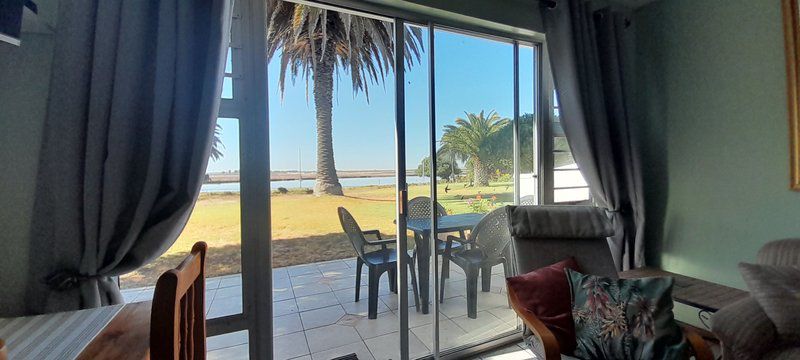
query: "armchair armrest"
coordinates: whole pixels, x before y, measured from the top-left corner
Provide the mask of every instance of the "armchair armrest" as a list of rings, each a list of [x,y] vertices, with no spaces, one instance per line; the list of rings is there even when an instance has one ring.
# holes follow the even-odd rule
[[[721,309],[712,316],[712,331],[721,341],[724,359],[752,359],[759,358],[774,345],[778,337],[777,332],[774,325],[754,298],[748,296]]]
[[[538,317],[521,305],[514,291],[511,287],[508,287],[507,291],[512,308],[523,321],[526,327],[528,327],[539,340],[544,351],[545,360],[561,360],[559,345],[554,335]]]
[[[689,356],[694,355],[696,360],[714,360],[714,356],[704,339],[696,332],[689,327],[683,326],[682,330],[690,346],[690,351]]]

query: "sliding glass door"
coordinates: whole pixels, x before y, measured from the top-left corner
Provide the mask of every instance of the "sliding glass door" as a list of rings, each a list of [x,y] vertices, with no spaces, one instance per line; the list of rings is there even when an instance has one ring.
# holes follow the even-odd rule
[[[428,356],[467,356],[468,352],[516,339],[519,323],[506,301],[505,276],[513,273],[512,259],[501,208],[507,204],[544,204],[548,172],[540,154],[554,154],[539,139],[552,133],[540,108],[540,46],[529,36],[488,36],[443,26],[423,17],[395,13],[393,18],[363,11],[355,1],[350,9],[331,6],[330,2],[239,0],[241,23],[234,49],[233,96],[238,104],[223,127],[223,139],[238,130],[240,207],[241,282],[236,291],[217,289],[215,300],[238,299],[234,313],[220,313],[211,333],[229,334],[215,340],[223,350],[227,340],[259,359],[329,358],[354,353],[364,359],[413,359]]]

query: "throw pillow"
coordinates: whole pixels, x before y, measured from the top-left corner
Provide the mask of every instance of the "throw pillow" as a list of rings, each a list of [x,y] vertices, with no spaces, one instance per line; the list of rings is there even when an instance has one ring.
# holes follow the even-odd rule
[[[538,317],[548,328],[552,332],[559,344],[560,351],[565,354],[571,354],[575,348],[575,335],[571,309],[569,284],[566,278],[565,269],[579,270],[578,263],[571,257],[557,263],[530,272],[522,275],[506,278],[508,288],[513,290],[517,298],[524,308]]]
[[[739,269],[752,295],[770,319],[774,324],[780,338],[785,341],[795,342],[800,341],[800,267],[787,266],[762,265],[743,263],[739,263]]]
[[[660,278],[656,277],[636,279],[615,279],[583,274],[568,269],[566,271],[572,293],[572,309],[577,343],[575,355],[583,359],[683,359],[688,346],[678,325],[674,320],[671,294],[673,279],[668,277]]]

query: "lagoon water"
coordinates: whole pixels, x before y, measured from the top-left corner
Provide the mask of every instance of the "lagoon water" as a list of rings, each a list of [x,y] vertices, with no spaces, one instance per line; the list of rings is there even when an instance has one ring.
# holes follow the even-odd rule
[[[340,178],[341,187],[347,188],[351,187],[391,185],[395,184],[395,177],[362,177],[358,178]],[[275,190],[281,187],[288,189],[304,188],[313,189],[314,183],[314,179],[302,180],[293,180],[271,181],[271,190]],[[234,183],[223,183],[203,184],[201,188],[201,193],[240,192],[240,184],[236,182]],[[407,176],[407,184],[415,184],[426,183],[430,181],[428,177],[414,176]]]

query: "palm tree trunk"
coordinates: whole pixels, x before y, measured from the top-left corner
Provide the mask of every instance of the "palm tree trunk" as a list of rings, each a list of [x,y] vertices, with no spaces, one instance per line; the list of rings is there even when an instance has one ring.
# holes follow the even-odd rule
[[[489,186],[489,175],[487,170],[478,157],[472,157],[474,181],[476,186]]]
[[[337,175],[334,158],[332,132],[332,107],[334,58],[333,54],[326,54],[324,58],[318,62],[313,75],[314,87],[313,92],[316,112],[317,148],[317,165],[316,180],[314,190],[314,195],[344,195]]]

